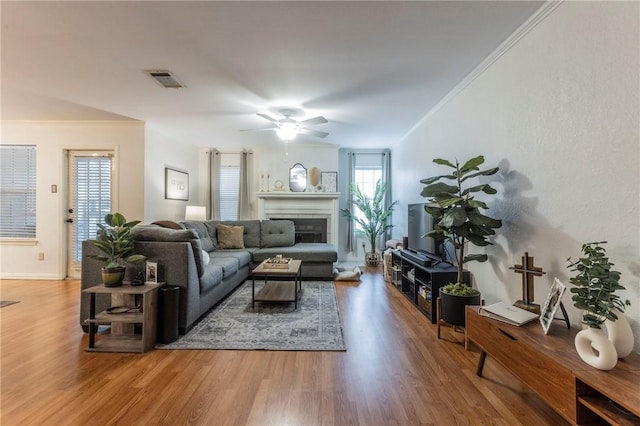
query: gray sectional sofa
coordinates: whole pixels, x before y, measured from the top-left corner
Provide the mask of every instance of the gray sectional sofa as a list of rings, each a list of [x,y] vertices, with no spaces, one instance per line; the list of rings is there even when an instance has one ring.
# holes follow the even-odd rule
[[[148,261],[158,262],[158,279],[168,284],[180,286],[179,331],[184,333],[204,314],[249,277],[251,270],[264,260],[277,254],[302,260],[302,279],[332,279],[333,266],[337,259],[337,252],[334,245],[325,243],[295,243],[294,222],[286,220],[249,220],[244,221],[186,221],[180,223],[180,229],[172,229],[155,225],[140,225],[135,227],[132,233],[135,241],[135,252],[146,256]],[[91,241],[84,241],[83,246],[81,288],[86,288],[101,283],[101,263],[87,256],[97,252]],[[242,227],[242,240],[237,248],[222,248],[225,242],[218,240],[220,224],[230,227]],[[89,294],[81,294],[80,322],[85,330],[84,319],[89,317]],[[98,311],[109,306],[110,301],[107,295],[98,295],[96,302]],[[143,263],[127,267],[127,279],[131,279],[135,274],[144,269]]]

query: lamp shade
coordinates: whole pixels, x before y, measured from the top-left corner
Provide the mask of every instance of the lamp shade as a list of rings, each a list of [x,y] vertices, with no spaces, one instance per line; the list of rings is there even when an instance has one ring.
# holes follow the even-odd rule
[[[202,220],[202,221],[206,220],[206,207],[204,206],[186,206],[185,219],[186,220]]]

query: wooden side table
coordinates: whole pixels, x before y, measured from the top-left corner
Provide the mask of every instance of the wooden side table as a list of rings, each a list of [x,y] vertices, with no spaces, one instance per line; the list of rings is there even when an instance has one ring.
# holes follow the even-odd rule
[[[163,283],[157,284],[146,284],[139,286],[132,286],[128,283],[118,287],[106,287],[102,284],[81,290],[90,294],[90,317],[84,321],[89,325],[89,345],[86,351],[109,352],[145,352],[153,348],[156,342],[157,328],[157,322],[158,289]],[[98,313],[95,312],[95,300],[98,293],[111,295],[111,308]],[[110,334],[96,336],[99,325],[111,325]],[[135,324],[141,324],[142,334],[135,334]]]

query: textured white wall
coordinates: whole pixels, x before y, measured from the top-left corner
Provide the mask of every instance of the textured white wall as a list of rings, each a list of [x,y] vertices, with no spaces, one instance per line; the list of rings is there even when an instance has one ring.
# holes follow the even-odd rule
[[[622,284],[628,289],[620,295],[633,303],[626,313],[634,329],[636,351],[640,350],[640,101],[639,2],[564,2],[456,96],[427,118],[393,150],[394,191],[405,209],[407,203],[422,201],[420,179],[446,171],[430,161],[438,157],[464,160],[483,153],[489,166],[500,165],[501,172],[489,180],[500,192],[493,198],[485,198],[490,207],[489,214],[502,219],[504,224],[493,245],[485,251],[490,255],[490,262],[467,264],[487,303],[503,300],[511,302],[521,298],[521,276],[508,269],[527,251],[548,274],[535,280],[535,301],[542,304],[554,276],[568,284],[567,257],[577,257],[582,243],[604,240],[611,260],[622,274]],[[573,323],[579,323],[580,313],[573,308],[569,295],[564,296]],[[406,219],[400,215],[395,234],[399,238],[406,230]]]

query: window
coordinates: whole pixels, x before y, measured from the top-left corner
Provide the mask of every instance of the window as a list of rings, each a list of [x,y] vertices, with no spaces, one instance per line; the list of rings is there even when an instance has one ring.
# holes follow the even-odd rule
[[[358,167],[356,166],[354,177],[354,182],[360,190],[367,198],[372,199],[375,193],[376,184],[382,177],[382,170],[381,166]],[[355,213],[358,218],[364,219],[362,212],[358,209],[356,209]],[[356,229],[361,230],[361,226],[356,222]]]
[[[240,154],[221,154],[220,183],[220,192],[219,196],[220,208],[220,220],[238,220],[240,180]]]
[[[0,238],[36,239],[36,147],[31,145],[0,145]]]

